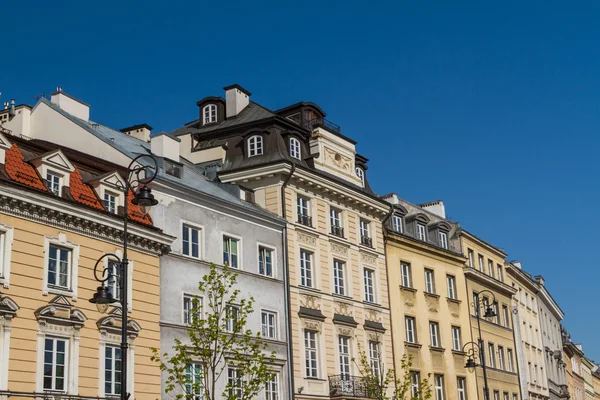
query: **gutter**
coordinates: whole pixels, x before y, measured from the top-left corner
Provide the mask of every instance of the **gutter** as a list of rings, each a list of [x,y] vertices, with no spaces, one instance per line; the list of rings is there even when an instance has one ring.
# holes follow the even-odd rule
[[[288,356],[288,382],[289,399],[293,400],[295,395],[294,384],[293,359],[293,349],[291,329],[291,300],[289,276],[288,277],[289,267],[288,251],[287,228],[287,219],[283,229],[283,242],[284,274],[285,298],[285,305],[287,313],[286,324],[286,328]],[[282,218],[286,220],[286,212],[285,189],[289,183],[296,169],[296,164],[292,162],[292,167],[289,175],[281,187]]]

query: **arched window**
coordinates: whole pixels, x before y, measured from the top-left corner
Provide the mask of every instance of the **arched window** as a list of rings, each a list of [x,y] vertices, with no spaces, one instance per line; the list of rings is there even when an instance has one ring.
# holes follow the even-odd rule
[[[251,157],[264,154],[263,153],[263,140],[261,136],[256,135],[251,137],[248,140],[248,156]]]
[[[364,186],[364,170],[358,167],[356,169],[356,174],[359,178],[360,179],[363,186]]]
[[[301,159],[300,142],[295,138],[291,138],[290,141],[290,156],[297,159]]]
[[[217,121],[217,108],[215,104],[211,104],[207,105],[203,108],[204,124],[212,123]]]

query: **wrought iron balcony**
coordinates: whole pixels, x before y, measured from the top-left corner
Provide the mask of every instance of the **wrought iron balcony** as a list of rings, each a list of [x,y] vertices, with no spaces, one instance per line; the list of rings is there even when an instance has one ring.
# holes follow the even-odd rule
[[[312,227],[312,219],[309,215],[299,214],[298,217],[298,223],[307,226]]]
[[[373,247],[372,242],[372,238],[367,236],[361,236],[361,244],[365,246],[372,247]]]
[[[315,118],[313,119],[305,122],[305,128],[312,131],[314,127],[318,126],[322,126],[330,130],[334,131],[338,133],[341,133],[341,127],[338,125],[324,118]]]
[[[369,391],[366,386],[362,377],[353,376],[346,374],[329,376],[329,389],[331,398],[349,397],[360,398],[374,398],[369,393]]]
[[[343,227],[339,226],[332,225],[331,228],[331,234],[335,236],[343,238],[344,236],[344,231]]]

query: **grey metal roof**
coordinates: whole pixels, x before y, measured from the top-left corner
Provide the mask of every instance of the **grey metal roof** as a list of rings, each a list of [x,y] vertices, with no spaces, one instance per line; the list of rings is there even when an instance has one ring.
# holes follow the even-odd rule
[[[208,196],[216,198],[257,214],[268,217],[277,222],[284,222],[284,220],[261,208],[245,201],[219,187],[219,184],[211,181],[203,175],[203,171],[183,157],[179,160],[183,167],[182,178],[177,178],[165,173],[164,164],[164,158],[153,155],[157,162],[159,171],[157,177],[158,179],[182,186]],[[90,133],[132,159],[141,154],[151,154],[150,144],[134,137],[94,122],[80,119],[66,112],[45,98],[39,100]]]

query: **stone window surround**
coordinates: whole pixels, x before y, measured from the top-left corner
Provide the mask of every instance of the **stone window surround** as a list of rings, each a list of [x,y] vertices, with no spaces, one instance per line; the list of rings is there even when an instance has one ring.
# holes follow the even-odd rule
[[[257,264],[257,268],[256,272],[258,275],[274,279],[278,277],[277,269],[278,265],[277,260],[277,254],[276,247],[262,242],[257,241],[256,246],[257,255],[256,258]],[[258,258],[260,257],[260,249],[263,248],[270,250],[271,252],[272,275],[270,276],[264,274],[260,274],[260,269],[259,262]]]
[[[67,235],[63,232],[59,232],[58,236],[54,237],[50,236],[45,236],[44,241],[44,250],[43,279],[42,294],[46,296],[51,293],[54,294],[59,294],[71,297],[73,300],[77,300],[78,286],[78,277],[79,245],[67,240]],[[70,250],[71,254],[70,261],[70,290],[61,289],[48,286],[48,275],[49,253],[50,245],[55,245]]]
[[[0,390],[8,390],[9,355],[10,346],[11,322],[12,318],[14,318],[19,308],[17,304],[9,296],[0,296]]]
[[[14,228],[6,224],[0,223],[0,234],[4,236],[4,248],[0,250],[0,255],[2,258],[0,261],[0,284],[2,284],[5,289],[9,289],[10,279],[11,259],[13,240],[14,242]]]
[[[179,250],[179,254],[184,257],[196,260],[204,260],[205,253],[205,237],[204,235],[205,229],[204,225],[186,220],[182,219],[180,221],[180,228],[177,235],[182,235],[180,239],[175,242],[180,246]],[[182,234],[184,225],[185,225],[198,230],[199,232],[198,242],[199,250],[199,256],[198,258],[188,255],[183,254],[183,236]],[[191,241],[191,235],[190,238]]]

